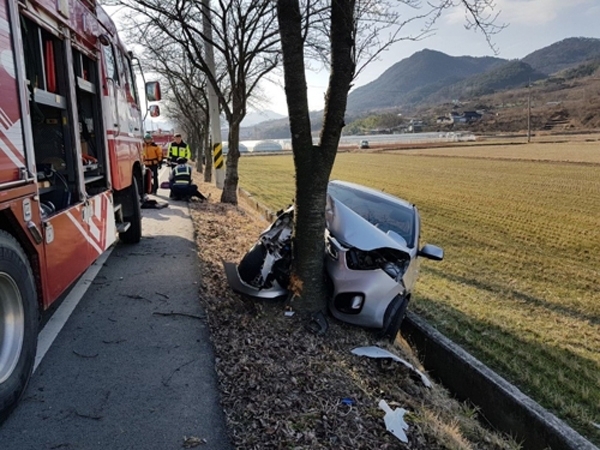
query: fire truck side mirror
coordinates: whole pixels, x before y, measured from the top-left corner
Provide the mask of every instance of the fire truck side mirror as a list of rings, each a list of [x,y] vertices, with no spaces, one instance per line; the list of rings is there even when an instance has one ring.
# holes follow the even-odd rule
[[[150,105],[148,109],[150,117],[156,117],[160,116],[160,109],[158,105]]]
[[[156,101],[160,101],[161,99],[161,91],[159,82],[155,81],[153,82],[147,82],[145,85],[145,89],[147,100],[151,102]]]

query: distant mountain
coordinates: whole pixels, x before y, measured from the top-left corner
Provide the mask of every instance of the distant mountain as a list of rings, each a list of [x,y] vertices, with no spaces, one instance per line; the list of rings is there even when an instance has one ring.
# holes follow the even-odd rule
[[[393,65],[374,81],[349,93],[347,111],[350,116],[366,112],[396,108],[407,108],[434,102],[446,102],[455,99],[470,98],[524,85],[529,81],[535,81],[556,73],[571,69],[577,70],[582,73],[593,69],[596,60],[600,60],[600,39],[592,38],[568,38],[536,51],[519,60],[508,61],[503,59],[491,57],[450,56],[434,50],[423,50]],[[577,68],[586,62],[586,69]]]
[[[600,39],[577,37],[575,38],[568,38],[536,51],[524,57],[522,61],[528,64],[533,68],[542,73],[549,75],[565,69],[571,68],[589,60],[600,58]]]
[[[282,115],[270,110],[264,110],[257,112],[249,112],[244,119],[241,124],[242,127],[250,127],[258,124],[262,122],[276,120],[285,118],[286,116]]]
[[[395,107],[407,104],[415,104],[442,88],[455,83],[470,76],[484,72],[507,60],[493,57],[472,57],[468,56],[454,57],[437,51],[425,49],[395,64],[387,70],[377,79],[372,82],[353,91],[348,98],[348,112],[355,112]]]
[[[447,113],[447,106],[441,105],[456,100],[467,100],[478,106],[478,98],[491,94],[504,98],[503,103],[512,104],[510,90],[523,88],[529,82],[541,81],[536,85],[553,93],[545,101],[555,105],[559,96],[555,91],[569,89],[571,81],[592,76],[600,77],[600,39],[590,38],[568,38],[536,51],[519,60],[508,60],[491,57],[450,56],[435,50],[423,50],[394,64],[372,83],[356,88],[348,96],[347,117],[349,123],[370,113],[378,114],[404,112],[427,109],[443,114]],[[252,128],[252,133],[263,138],[280,138],[289,137],[289,125],[286,119],[264,123]],[[320,128],[321,113],[311,117],[314,132]],[[584,118],[580,122],[589,125],[590,121]]]
[[[450,99],[465,99],[477,97],[508,89],[526,86],[528,82],[532,82],[546,78],[546,75],[532,68],[530,65],[518,60],[514,60],[505,63],[489,71],[469,77],[461,81],[440,89],[426,99],[427,103],[437,103],[447,101]]]

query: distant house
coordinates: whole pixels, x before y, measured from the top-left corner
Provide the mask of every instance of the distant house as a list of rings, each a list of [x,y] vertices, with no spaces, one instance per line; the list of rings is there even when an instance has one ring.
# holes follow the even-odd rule
[[[482,118],[482,114],[481,114],[476,111],[464,111],[463,115],[468,123],[480,120]]]
[[[283,149],[282,145],[277,142],[270,140],[264,140],[266,141],[261,141],[255,144],[253,150],[253,152],[266,152],[273,151],[278,152],[283,150]]]
[[[408,131],[413,133],[422,131],[424,124],[423,120],[417,119],[410,119],[408,129]]]
[[[462,113],[458,113],[457,111],[452,111],[445,116],[441,116],[437,118],[437,123],[444,124],[450,124],[452,123],[461,124],[474,122],[479,120],[482,118],[482,114],[476,111],[466,111]]]
[[[249,151],[248,147],[241,143],[239,143],[238,147],[240,155],[242,153],[248,153]],[[228,142],[223,142],[222,145],[222,152],[225,157],[228,153]]]

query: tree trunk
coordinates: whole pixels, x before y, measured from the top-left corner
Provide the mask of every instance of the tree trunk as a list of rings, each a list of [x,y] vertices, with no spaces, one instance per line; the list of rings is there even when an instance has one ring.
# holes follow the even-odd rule
[[[204,134],[202,126],[198,123],[194,128],[194,134],[195,138],[194,139],[195,145],[194,150],[196,162],[196,170],[199,174],[203,172],[203,162],[202,158],[203,152],[203,144],[204,140],[203,136]]]
[[[283,59],[286,98],[287,102],[296,177],[296,188],[294,223],[292,277],[290,286],[295,297],[300,300],[294,307],[301,312],[312,311],[320,309],[325,299],[325,286],[323,282],[323,243],[325,198],[322,167],[318,163],[319,148],[313,146],[308,104],[301,22],[302,18],[297,0],[278,0],[277,4]]]
[[[206,114],[204,128],[207,131],[204,135],[204,139],[203,143],[205,164],[204,169],[204,181],[209,183],[212,182],[212,176],[213,160],[211,144],[210,138],[208,130],[210,130],[210,120],[208,114]]]
[[[224,203],[237,204],[237,190],[239,178],[238,172],[239,148],[239,130],[240,132],[239,120],[231,120],[229,125],[228,146],[228,153],[226,159],[226,170],[224,184],[220,202]]]
[[[301,300],[294,307],[301,312],[311,312],[325,308],[326,292],[324,258],[325,211],[328,180],[334,163],[343,125],[348,92],[354,72],[352,53],[354,41],[354,1],[332,0],[331,9],[331,50],[332,64],[326,101],[324,122],[319,145],[315,147],[312,142],[305,74],[302,29],[302,18],[298,0],[278,0],[277,5],[283,60],[286,95],[292,139],[292,144],[296,174],[295,220],[293,242],[293,256],[291,285],[292,293]]]

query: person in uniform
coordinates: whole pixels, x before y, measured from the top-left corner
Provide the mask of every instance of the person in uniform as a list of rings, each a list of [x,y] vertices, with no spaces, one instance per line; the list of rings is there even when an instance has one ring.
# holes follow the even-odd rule
[[[188,200],[195,197],[203,201],[207,199],[202,193],[200,193],[196,185],[192,183],[192,167],[187,164],[187,158],[183,157],[179,157],[177,160],[177,164],[172,170],[169,178],[170,188],[170,198],[177,200]]]
[[[148,169],[150,169],[153,175],[153,183],[151,191],[155,195],[159,186],[159,181],[158,170],[162,162],[163,156],[162,149],[157,144],[153,142],[151,134],[147,133],[144,136],[144,144],[143,148],[144,164]]]
[[[188,161],[191,157],[191,150],[188,144],[182,140],[182,137],[180,133],[176,133],[174,136],[174,140],[169,144],[168,151],[168,159],[172,164],[176,163],[178,158],[186,158]]]

